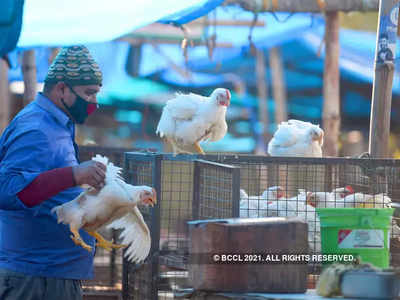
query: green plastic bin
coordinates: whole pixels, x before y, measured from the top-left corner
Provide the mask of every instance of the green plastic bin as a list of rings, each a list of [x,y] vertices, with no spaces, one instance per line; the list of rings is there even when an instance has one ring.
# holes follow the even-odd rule
[[[389,267],[390,255],[390,236],[391,220],[394,210],[393,208],[320,208],[316,209],[320,219],[321,233],[321,244],[322,254],[350,254],[360,258],[363,263],[370,263],[378,267],[385,268]]]

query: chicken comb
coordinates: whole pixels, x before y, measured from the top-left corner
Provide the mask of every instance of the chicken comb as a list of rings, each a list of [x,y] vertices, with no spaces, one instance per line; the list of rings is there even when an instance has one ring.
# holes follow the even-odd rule
[[[353,186],[348,185],[346,186],[345,187],[345,188],[350,194],[354,194],[355,193],[353,188],[351,187]]]

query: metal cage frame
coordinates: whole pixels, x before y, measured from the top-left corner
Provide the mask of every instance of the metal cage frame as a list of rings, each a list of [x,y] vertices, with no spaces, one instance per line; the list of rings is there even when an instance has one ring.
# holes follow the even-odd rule
[[[249,155],[221,154],[195,155],[175,155],[162,153],[125,153],[125,168],[128,173],[132,170],[133,161],[151,163],[152,167],[147,169],[151,174],[151,181],[145,182],[139,180],[132,175],[126,174],[128,182],[135,184],[148,184],[153,186],[159,194],[159,203],[156,207],[149,210],[147,219],[150,223],[153,242],[149,261],[152,265],[147,284],[150,282],[150,294],[135,298],[134,293],[128,287],[132,285],[129,281],[133,279],[135,275],[130,274],[134,270],[138,274],[143,266],[133,266],[124,261],[124,285],[123,299],[164,299],[159,293],[161,267],[166,261],[162,256],[168,253],[160,249],[162,235],[160,229],[163,225],[165,214],[174,208],[160,206],[163,201],[163,194],[170,192],[167,187],[169,183],[165,181],[165,173],[172,173],[168,178],[175,183],[180,191],[175,191],[179,197],[185,192],[185,201],[192,201],[190,212],[192,219],[239,217],[240,188],[244,186],[256,194],[266,187],[281,184],[281,177],[285,179],[283,189],[294,191],[300,188],[306,188],[318,190],[327,193],[336,187],[349,184],[353,185],[357,191],[374,194],[385,192],[390,196],[393,202],[400,202],[400,185],[397,189],[400,178],[397,174],[400,169],[400,160],[386,159],[320,158],[288,157],[272,157]],[[205,202],[206,187],[202,187],[202,176],[205,171],[218,168],[232,174],[232,189],[229,193],[231,204],[229,214],[218,215],[218,206],[222,203],[217,197],[213,196],[211,210],[201,209]],[[300,176],[295,176],[293,182],[289,182],[289,174],[298,172],[301,168],[305,168],[305,174],[300,173]],[[224,181],[217,176],[213,175],[210,180],[216,185]],[[193,178],[187,186],[182,185],[180,181],[186,181],[189,177]],[[318,266],[312,266],[310,272],[319,272]],[[178,242],[175,251],[183,250],[186,245],[180,247]],[[189,167],[183,171],[178,170],[186,163]],[[266,181],[266,186],[262,187],[261,180]],[[177,267],[181,266],[186,264],[177,263]],[[192,190],[186,187],[192,185]]]

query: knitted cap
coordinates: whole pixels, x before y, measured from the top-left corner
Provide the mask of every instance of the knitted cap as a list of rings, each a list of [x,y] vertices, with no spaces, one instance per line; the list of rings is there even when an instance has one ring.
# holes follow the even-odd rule
[[[66,84],[73,86],[76,85],[89,85],[93,84],[102,85],[102,74],[98,65],[94,60],[85,46],[80,45],[78,46],[63,47],[54,60],[49,69],[45,79],[45,83],[56,83],[63,80]]]

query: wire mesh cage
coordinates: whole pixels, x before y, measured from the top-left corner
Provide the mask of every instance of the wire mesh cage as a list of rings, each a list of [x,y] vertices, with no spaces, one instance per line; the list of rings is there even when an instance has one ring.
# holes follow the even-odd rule
[[[187,274],[188,241],[186,224],[187,220],[236,217],[297,216],[303,218],[309,225],[309,244],[311,252],[320,252],[321,248],[319,220],[315,210],[316,207],[386,207],[391,202],[400,202],[398,171],[400,167],[400,161],[392,160],[333,158],[298,158],[268,157],[248,155],[181,155],[175,156],[164,154],[127,153],[125,162],[129,180],[134,184],[147,184],[156,188],[160,200],[158,206],[148,210],[146,218],[151,228],[153,243],[150,257],[143,266],[128,265],[125,261],[124,281],[127,287],[123,299],[173,299],[175,289],[188,287]],[[398,236],[400,231],[396,230],[393,222],[391,244],[391,265],[397,266],[400,262]],[[317,275],[320,271],[320,265],[315,263],[309,265],[309,273]],[[309,277],[315,282],[316,277]]]
[[[125,178],[127,183],[138,185],[145,185],[154,187],[158,194],[158,204],[152,209],[144,207],[140,207],[141,212],[145,221],[148,225],[151,235],[151,248],[150,253],[145,262],[139,265],[131,263],[124,259],[123,268],[123,286],[122,295],[123,299],[157,299],[157,286],[158,262],[158,257],[157,253],[159,248],[160,234],[160,211],[159,207],[161,199],[159,192],[160,188],[160,160],[157,155],[151,154],[136,153],[131,160],[128,153],[125,158]]]
[[[240,169],[236,167],[224,164],[217,163],[213,163],[203,160],[194,160],[193,189],[193,201],[192,218],[196,220],[199,219],[213,219],[224,218],[239,217],[239,199],[240,173]]]
[[[85,280],[83,283],[83,288],[85,292],[98,292],[114,290],[122,290],[122,252],[114,249],[109,252],[102,248],[96,248],[96,251],[94,261],[94,280]],[[79,146],[79,160],[82,162],[87,161],[98,154],[108,157],[109,159],[114,165],[122,167],[124,166],[124,152],[135,149],[133,149],[90,146]],[[103,228],[98,232],[108,240],[117,240],[118,235],[116,231]]]
[[[335,158],[302,158],[276,157],[220,155],[216,156],[207,156],[206,159],[240,166],[241,190],[240,213],[242,217],[290,216],[297,216],[307,221],[309,228],[308,240],[311,252],[321,252],[321,238],[319,218],[315,211],[315,207],[348,207],[383,208],[400,201],[398,187],[399,181],[400,161],[394,160]],[[396,266],[400,265],[399,228],[393,220],[390,243],[391,257],[391,265]],[[309,265],[309,274],[319,274],[322,265],[314,263]],[[315,285],[316,276],[310,276],[310,288]]]
[[[157,190],[159,202],[154,208],[141,208],[142,212],[151,232],[152,246],[148,259],[141,265],[131,264],[124,260],[123,291],[123,299],[172,299],[174,290],[188,286],[188,234],[187,221],[202,218],[229,217],[238,216],[239,190],[240,175],[238,167],[207,161],[197,160],[195,156],[179,156],[145,153],[126,153],[125,169],[128,182],[137,185],[151,185]]]

